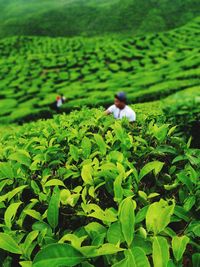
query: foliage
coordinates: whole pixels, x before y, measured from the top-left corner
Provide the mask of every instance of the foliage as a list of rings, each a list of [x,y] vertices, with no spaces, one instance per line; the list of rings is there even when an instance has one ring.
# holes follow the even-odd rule
[[[184,0],[184,4],[178,0],[156,0],[77,0],[48,0],[42,1],[36,0],[27,2],[26,0],[0,0],[0,8],[2,11],[2,15],[0,19],[0,37],[19,35],[29,35],[64,36],[75,36],[80,35],[84,36],[99,35],[110,33],[136,33],[157,32],[161,30],[167,30],[179,26],[200,15],[200,8],[199,1],[195,0]]]
[[[112,117],[105,117],[100,110],[83,109],[70,114],[57,116],[51,120],[27,124],[17,129],[13,132],[1,134],[0,151],[0,211],[1,225],[0,242],[0,255],[2,264],[6,266],[26,266],[30,267],[51,266],[151,266],[152,262],[157,266],[182,266],[183,262],[193,262],[193,266],[198,266],[200,251],[198,241],[200,235],[199,228],[199,200],[200,150],[189,148],[189,142],[180,136],[176,129],[167,124],[144,121],[142,129],[137,124],[131,125],[125,120],[116,122]]]
[[[79,109],[83,106],[96,107],[102,106],[107,107],[113,103],[113,96],[118,90],[127,92],[130,103],[141,103],[152,101],[153,110],[149,107],[147,112],[156,114],[160,113],[161,105],[158,101],[174,93],[193,88],[199,89],[199,35],[199,17],[185,26],[170,31],[157,34],[151,34],[134,37],[123,37],[125,36],[82,38],[83,37],[65,38],[29,37],[16,37],[0,40],[0,77],[0,98],[1,114],[0,123],[20,122],[20,123],[41,118],[50,118],[55,112],[55,101],[57,94],[63,93],[67,99],[60,112],[68,112],[74,109]],[[134,105],[138,114],[147,107]],[[141,114],[144,118],[147,114]]]

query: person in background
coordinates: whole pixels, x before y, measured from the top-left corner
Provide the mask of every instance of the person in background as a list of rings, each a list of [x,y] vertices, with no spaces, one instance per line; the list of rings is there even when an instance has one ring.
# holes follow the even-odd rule
[[[56,108],[59,109],[61,107],[63,103],[62,104],[62,100],[61,96],[57,96],[56,99]]]
[[[64,95],[62,93],[60,96],[59,94],[56,98],[56,106],[57,110],[65,103],[66,99]]]
[[[125,93],[124,92],[120,92],[115,95],[114,104],[115,105],[110,106],[105,112],[105,114],[110,115],[108,114],[113,114],[114,118],[117,119],[121,119],[124,117],[125,117],[131,122],[137,121],[136,120],[136,114],[134,110],[130,108],[127,104],[127,98]]]

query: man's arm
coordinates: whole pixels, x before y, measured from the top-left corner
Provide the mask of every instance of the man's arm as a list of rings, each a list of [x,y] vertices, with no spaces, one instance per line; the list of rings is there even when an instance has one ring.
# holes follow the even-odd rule
[[[106,110],[104,112],[105,115],[109,115],[113,113],[114,109],[114,105],[111,106]]]
[[[106,115],[110,115],[112,112],[107,109],[107,110],[104,111],[105,116]]]

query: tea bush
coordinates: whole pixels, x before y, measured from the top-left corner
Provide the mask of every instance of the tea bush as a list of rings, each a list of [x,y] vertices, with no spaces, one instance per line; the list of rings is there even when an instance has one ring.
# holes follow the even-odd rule
[[[0,259],[3,266],[39,267],[44,266],[132,266],[157,266],[161,267],[190,265],[197,267],[200,259],[200,249],[198,241],[200,236],[199,225],[200,185],[199,181],[200,169],[200,149],[190,148],[191,139],[185,140],[173,125],[146,120],[142,116],[143,124],[130,124],[125,120],[116,122],[111,116],[105,117],[99,109],[85,109],[73,112],[69,115],[60,115],[50,120],[27,124],[0,135],[0,216],[1,220],[0,247]]]

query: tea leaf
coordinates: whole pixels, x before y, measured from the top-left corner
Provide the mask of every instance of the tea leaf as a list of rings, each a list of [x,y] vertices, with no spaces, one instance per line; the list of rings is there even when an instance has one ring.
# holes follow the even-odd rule
[[[177,262],[179,262],[182,258],[183,254],[185,251],[186,247],[190,240],[187,236],[183,236],[179,237],[180,236],[176,236],[172,238],[172,246],[174,257],[175,257]]]
[[[70,266],[68,267],[74,266],[84,261],[84,258],[82,254],[71,246],[67,244],[50,244],[41,250],[35,257],[33,261],[33,267],[42,267],[46,266],[50,267],[63,266]]]
[[[97,134],[96,135],[95,133],[94,138],[97,144],[102,155],[105,155],[107,150],[106,147],[106,145],[101,135]]]
[[[133,240],[134,235],[135,221],[135,212],[136,205],[132,199],[131,197],[124,199],[120,206],[120,208],[119,219],[121,224],[122,232],[124,236],[125,241],[126,241],[128,246],[130,246]]]
[[[9,159],[14,160],[25,166],[30,167],[31,163],[30,155],[26,152],[28,151],[21,150],[23,151],[17,152],[15,153],[10,155],[9,158]]]
[[[159,161],[152,161],[154,162],[150,162],[145,165],[140,172],[139,176],[139,180],[141,180],[141,179],[152,171],[154,171],[155,176],[157,176],[160,172],[162,169],[164,165],[164,163]]]
[[[153,240],[153,260],[154,266],[164,267],[168,267],[167,266],[169,259],[169,246],[166,239],[163,237],[154,237]]]
[[[60,197],[60,191],[58,187],[56,186],[53,191],[49,204],[49,206],[47,212],[47,219],[52,228],[56,228],[58,224],[59,211]]]
[[[85,183],[86,184],[92,185],[94,184],[92,176],[92,167],[89,165],[84,165],[82,169],[81,175],[83,180]]]
[[[3,233],[0,233],[0,248],[6,251],[16,254],[22,254],[22,252],[20,248],[16,242],[12,237],[7,234]]]
[[[46,187],[55,186],[60,186],[65,187],[65,183],[64,185],[63,181],[56,179],[51,179],[53,180],[48,180],[50,181],[46,182],[44,186]]]
[[[12,221],[13,221],[19,207],[22,203],[23,202],[19,202],[17,203],[13,203],[10,205],[9,206],[6,210],[4,216],[4,220],[7,227],[10,228],[12,227]]]
[[[173,215],[175,205],[174,203],[170,205],[168,205],[168,202],[161,199],[159,202],[156,202],[150,205],[147,212],[146,217],[146,222],[147,230],[149,231],[153,231],[154,235],[156,235],[165,229],[165,227],[169,224],[172,213]]]

